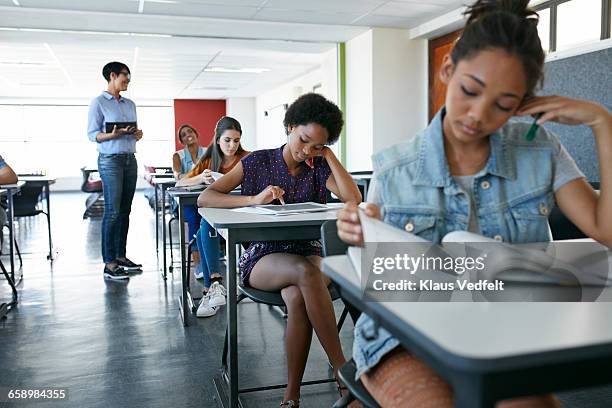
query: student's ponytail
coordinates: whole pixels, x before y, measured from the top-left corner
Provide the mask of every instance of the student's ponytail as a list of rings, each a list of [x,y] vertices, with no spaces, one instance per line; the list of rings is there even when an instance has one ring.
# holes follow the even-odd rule
[[[527,96],[532,96],[537,87],[543,80],[543,70],[545,57],[537,31],[538,14],[528,7],[529,0],[478,0],[466,9],[464,13],[467,18],[467,22],[462,34],[451,51],[451,57],[454,64],[464,59],[468,59],[477,53],[487,49],[499,48],[517,56],[522,62],[527,80]]]

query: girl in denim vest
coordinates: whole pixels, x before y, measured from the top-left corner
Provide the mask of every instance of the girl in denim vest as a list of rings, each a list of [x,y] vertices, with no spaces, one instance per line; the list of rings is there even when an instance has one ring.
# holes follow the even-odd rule
[[[480,0],[466,10],[468,20],[462,34],[450,54],[445,57],[439,75],[447,87],[445,105],[425,130],[409,140],[373,155],[374,174],[366,214],[438,243],[446,233],[455,230],[466,230],[503,241],[520,243],[550,240],[547,215],[555,202],[567,217],[588,236],[608,246],[612,246],[612,117],[605,107],[594,103],[557,96],[533,97],[534,91],[543,78],[544,55],[537,32],[537,14],[527,7],[528,0]],[[362,335],[375,325],[365,313],[356,324],[353,356],[357,366],[357,376],[382,407],[452,407],[454,390],[445,381],[382,328],[373,340]],[[538,124],[553,121],[570,125],[587,125],[592,129],[599,155],[601,193],[593,190],[555,135],[540,127],[533,140],[527,140],[530,124],[507,122],[513,115],[539,115]],[[363,237],[355,205],[348,205],[338,213],[338,233],[341,239],[353,245],[363,245]],[[559,402],[551,395],[520,398],[500,402],[497,407],[556,407]]]

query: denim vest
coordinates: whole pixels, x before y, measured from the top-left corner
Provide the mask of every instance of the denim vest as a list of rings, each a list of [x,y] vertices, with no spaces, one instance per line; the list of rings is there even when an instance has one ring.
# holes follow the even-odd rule
[[[190,152],[186,146],[184,149],[177,151],[180,160],[182,173],[187,174],[192,170],[196,163],[194,163]],[[197,156],[198,161],[204,154],[205,150],[201,146],[198,147]]]
[[[473,189],[475,208],[482,235],[502,241],[520,243],[550,241],[548,215],[554,203],[554,192],[568,182],[584,176],[554,134],[540,127],[533,142],[525,139],[531,124],[522,122],[509,122],[489,136],[491,152],[485,168],[475,175]],[[439,242],[449,231],[468,230],[470,199],[452,178],[445,156],[442,128],[443,108],[434,118],[428,127],[411,139],[381,151],[373,156],[374,176],[369,201],[379,205],[385,222],[434,242]],[[385,354],[398,346],[399,342],[384,329],[379,327],[377,337],[374,321],[364,313],[356,324],[353,356],[358,368],[357,377],[378,363]]]

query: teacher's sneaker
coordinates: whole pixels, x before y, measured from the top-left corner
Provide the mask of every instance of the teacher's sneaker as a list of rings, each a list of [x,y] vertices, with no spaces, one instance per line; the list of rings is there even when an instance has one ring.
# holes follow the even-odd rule
[[[142,264],[138,264],[132,261],[127,258],[125,258],[125,260],[116,259],[115,262],[120,266],[129,271],[134,270],[141,270],[142,268]]]
[[[104,278],[106,279],[117,280],[124,280],[129,279],[129,276],[126,270],[120,266],[116,266],[115,268],[111,269],[105,266],[104,271]]]
[[[209,317],[215,315],[218,309],[218,307],[212,306],[210,306],[209,301],[209,296],[208,295],[204,296],[203,296],[196,312],[196,316],[199,317]]]
[[[226,304],[226,289],[217,281],[212,283],[207,295],[210,299],[209,302],[210,306],[218,307]]]

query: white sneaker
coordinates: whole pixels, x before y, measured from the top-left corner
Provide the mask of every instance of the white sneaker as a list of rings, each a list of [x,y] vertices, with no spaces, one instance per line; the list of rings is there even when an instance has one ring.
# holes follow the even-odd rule
[[[209,295],[203,296],[198,307],[196,314],[197,317],[209,317],[215,315],[218,309],[219,308],[215,306],[211,306],[209,303],[210,298]]]
[[[196,279],[203,279],[203,271],[200,267],[200,266],[199,262],[196,266],[194,273],[195,280]]]
[[[209,301],[210,306],[218,307],[226,304],[226,289],[218,282],[214,282],[211,286],[208,293]]]

